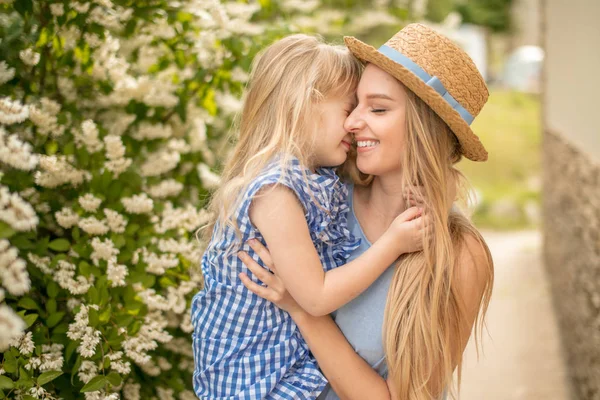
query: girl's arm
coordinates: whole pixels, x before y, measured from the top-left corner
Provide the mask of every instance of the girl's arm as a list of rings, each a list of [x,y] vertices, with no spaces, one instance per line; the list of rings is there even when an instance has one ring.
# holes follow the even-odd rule
[[[277,275],[269,273],[246,254],[240,252],[240,257],[244,263],[267,287],[261,286],[252,281],[244,274],[240,274],[240,278],[246,287],[259,296],[274,303],[279,307],[290,313],[329,382],[340,399],[357,400],[367,399],[378,400],[407,400],[398,398],[391,379],[385,380],[380,376],[356,353],[332,319],[328,316],[316,317],[306,313],[287,291],[282,280],[278,277],[279,269],[276,270]],[[461,341],[455,340],[451,356],[455,367],[467,344],[484,290],[490,266],[485,252],[475,238],[467,237],[466,244],[461,251],[459,267],[456,276],[455,284],[464,297],[466,313],[461,321],[459,321]],[[271,271],[275,271],[275,266],[268,250],[258,242],[251,246]],[[444,388],[431,388],[431,392],[441,394]]]
[[[333,389],[340,399],[361,400],[367,399],[380,400],[396,400],[391,394],[386,381],[361,357],[354,350],[338,327],[330,316],[314,316],[303,310],[286,289],[282,281],[279,277],[279,268],[276,275],[272,274],[263,268],[246,253],[242,252],[238,255],[244,263],[267,287],[261,286],[249,279],[247,275],[240,273],[240,278],[246,287],[259,296],[274,303],[279,307],[289,312],[316,359],[320,367]],[[267,266],[274,271],[275,267],[266,248],[261,243],[253,243],[252,247]]]
[[[290,293],[307,312],[316,316],[325,315],[340,307],[355,298],[374,282],[402,253],[421,250],[424,225],[419,208],[413,207],[401,214],[388,230],[360,258],[325,273],[318,254],[311,239],[303,208],[292,191],[285,186],[277,185],[265,191],[254,199],[250,211],[250,219],[262,234],[269,249],[273,260],[278,265],[278,273]]]

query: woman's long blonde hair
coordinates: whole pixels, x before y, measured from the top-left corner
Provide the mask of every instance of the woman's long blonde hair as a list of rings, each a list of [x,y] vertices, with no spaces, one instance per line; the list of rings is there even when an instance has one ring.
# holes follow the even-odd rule
[[[405,254],[398,260],[389,290],[384,319],[384,345],[389,374],[401,400],[429,400],[440,397],[443,390],[448,389],[454,396],[452,356],[458,357],[457,374],[460,387],[462,360],[461,354],[453,354],[453,343],[464,343],[457,322],[463,320],[465,313],[464,301],[457,289],[454,280],[459,254],[465,244],[465,238],[470,235],[480,243],[487,257],[489,268],[484,278],[485,286],[475,324],[476,341],[481,335],[483,324],[493,285],[493,265],[488,247],[480,234],[466,216],[456,210],[448,211],[448,183],[454,182],[463,189],[457,192],[464,198],[467,192],[467,180],[454,166],[461,158],[460,147],[457,139],[442,119],[411,91],[407,89],[406,130],[407,134],[406,149],[402,158],[402,184],[423,185],[426,212],[432,216],[433,236],[425,238],[423,251]],[[343,168],[357,184],[369,185],[374,178],[360,173],[351,158]]]
[[[318,130],[318,102],[329,96],[354,92],[360,78],[361,64],[344,46],[325,44],[321,38],[300,34],[296,34],[284,38],[270,45],[254,60],[239,122],[239,138],[222,173],[222,183],[213,195],[208,208],[213,217],[204,232],[206,240],[211,237],[216,221],[221,224],[215,235],[222,234],[224,226],[229,226],[239,233],[234,215],[245,190],[270,161],[278,156],[284,172],[291,158],[295,156],[304,166],[310,166],[315,134],[328,134]]]

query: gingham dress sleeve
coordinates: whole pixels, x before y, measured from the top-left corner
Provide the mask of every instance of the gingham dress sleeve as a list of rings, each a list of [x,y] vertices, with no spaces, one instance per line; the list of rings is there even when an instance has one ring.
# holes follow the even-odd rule
[[[254,180],[245,193],[237,215],[237,224],[241,233],[241,244],[233,253],[225,251],[235,243],[235,234],[225,228],[225,235],[210,242],[202,260],[205,288],[194,297],[192,304],[193,345],[195,363],[194,388],[199,399],[316,399],[327,383],[301,334],[287,312],[248,291],[238,278],[240,272],[246,272],[253,280],[258,281],[236,256],[237,250],[244,250],[261,263],[257,256],[246,243],[249,238],[265,241],[249,220],[248,211],[254,196],[267,185],[282,184],[293,191],[304,209],[311,236],[325,269],[329,270],[344,263],[348,255],[359,243],[347,229],[346,188],[332,170],[319,170],[317,174],[303,168],[296,159],[283,170],[278,163],[273,163]]]

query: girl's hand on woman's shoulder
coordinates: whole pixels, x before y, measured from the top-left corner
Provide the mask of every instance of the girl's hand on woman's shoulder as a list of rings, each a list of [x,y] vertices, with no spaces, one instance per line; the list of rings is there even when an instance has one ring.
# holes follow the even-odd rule
[[[244,264],[265,286],[260,285],[253,281],[244,273],[240,273],[239,277],[246,288],[260,297],[273,303],[278,307],[287,312],[293,317],[305,312],[289,293],[286,289],[282,281],[276,274],[276,268],[271,258],[270,253],[266,247],[256,239],[252,239],[248,243],[272,273],[268,271],[255,261],[246,252],[239,252],[238,256]]]

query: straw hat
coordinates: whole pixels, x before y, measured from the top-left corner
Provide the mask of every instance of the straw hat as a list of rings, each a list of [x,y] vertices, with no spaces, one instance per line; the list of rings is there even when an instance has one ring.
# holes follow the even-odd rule
[[[374,64],[396,78],[432,108],[448,125],[459,140],[464,156],[474,161],[486,161],[488,154],[478,137],[470,128],[470,124],[479,113],[489,96],[484,80],[471,59],[463,50],[446,37],[421,24],[410,24],[402,29],[378,49],[368,45],[353,37],[344,37],[345,44],[352,53],[363,62]]]

